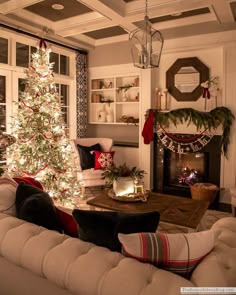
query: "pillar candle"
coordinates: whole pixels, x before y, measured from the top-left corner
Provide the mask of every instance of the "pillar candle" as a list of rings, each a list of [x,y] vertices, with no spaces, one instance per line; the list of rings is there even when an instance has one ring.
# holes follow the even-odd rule
[[[157,89],[159,88],[154,89],[156,90],[156,108],[157,110],[161,110],[161,92]]]

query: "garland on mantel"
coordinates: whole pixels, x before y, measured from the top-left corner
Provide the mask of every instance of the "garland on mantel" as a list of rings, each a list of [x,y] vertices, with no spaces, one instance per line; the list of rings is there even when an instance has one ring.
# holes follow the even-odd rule
[[[222,128],[221,149],[224,155],[227,157],[227,153],[230,140],[230,132],[233,121],[235,117],[229,109],[225,107],[218,107],[208,112],[203,112],[190,108],[185,108],[177,109],[167,112],[162,112],[155,109],[148,110],[147,118],[143,130],[142,134],[144,138],[144,142],[148,143],[152,140],[151,135],[152,130],[150,130],[151,125],[156,129],[164,128],[168,128],[172,122],[176,126],[179,124],[188,123],[188,127],[191,124],[195,125],[198,131],[202,128],[209,131],[216,130],[221,124]]]

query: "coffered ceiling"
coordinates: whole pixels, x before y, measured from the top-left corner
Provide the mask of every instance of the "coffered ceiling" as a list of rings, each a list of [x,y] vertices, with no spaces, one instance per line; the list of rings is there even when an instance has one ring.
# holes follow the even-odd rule
[[[0,0],[0,23],[25,31],[32,34],[43,35],[49,39],[79,48],[89,49],[101,45],[128,40],[129,33],[140,26],[140,21],[144,20],[145,10],[145,0],[35,0]],[[236,0],[148,0],[148,15],[152,23],[154,28],[161,31],[165,39],[177,38],[187,36],[232,30],[236,30]]]

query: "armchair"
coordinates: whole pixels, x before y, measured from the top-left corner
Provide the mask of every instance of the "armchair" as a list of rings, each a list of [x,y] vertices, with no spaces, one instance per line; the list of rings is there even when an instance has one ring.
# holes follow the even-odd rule
[[[113,144],[113,140],[109,138],[78,138],[74,140],[73,139],[75,153],[77,157],[77,164],[79,168],[79,171],[77,175],[79,180],[81,183],[83,187],[100,186],[105,185],[106,181],[101,179],[102,171],[102,169],[98,169],[96,170],[92,168],[90,169],[86,169],[82,170],[81,166],[81,162],[80,155],[77,145],[78,144],[84,146],[90,146],[99,143],[101,146],[102,151],[105,152],[111,151],[112,146]]]

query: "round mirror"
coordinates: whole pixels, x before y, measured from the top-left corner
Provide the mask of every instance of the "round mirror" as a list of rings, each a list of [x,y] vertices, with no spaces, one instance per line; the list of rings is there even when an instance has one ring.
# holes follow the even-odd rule
[[[187,58],[177,59],[175,63],[170,67],[166,73],[166,87],[171,95],[178,101],[196,101],[202,94],[202,90],[201,83],[209,80],[209,71],[208,67],[201,62],[198,58],[195,57],[191,58]]]

